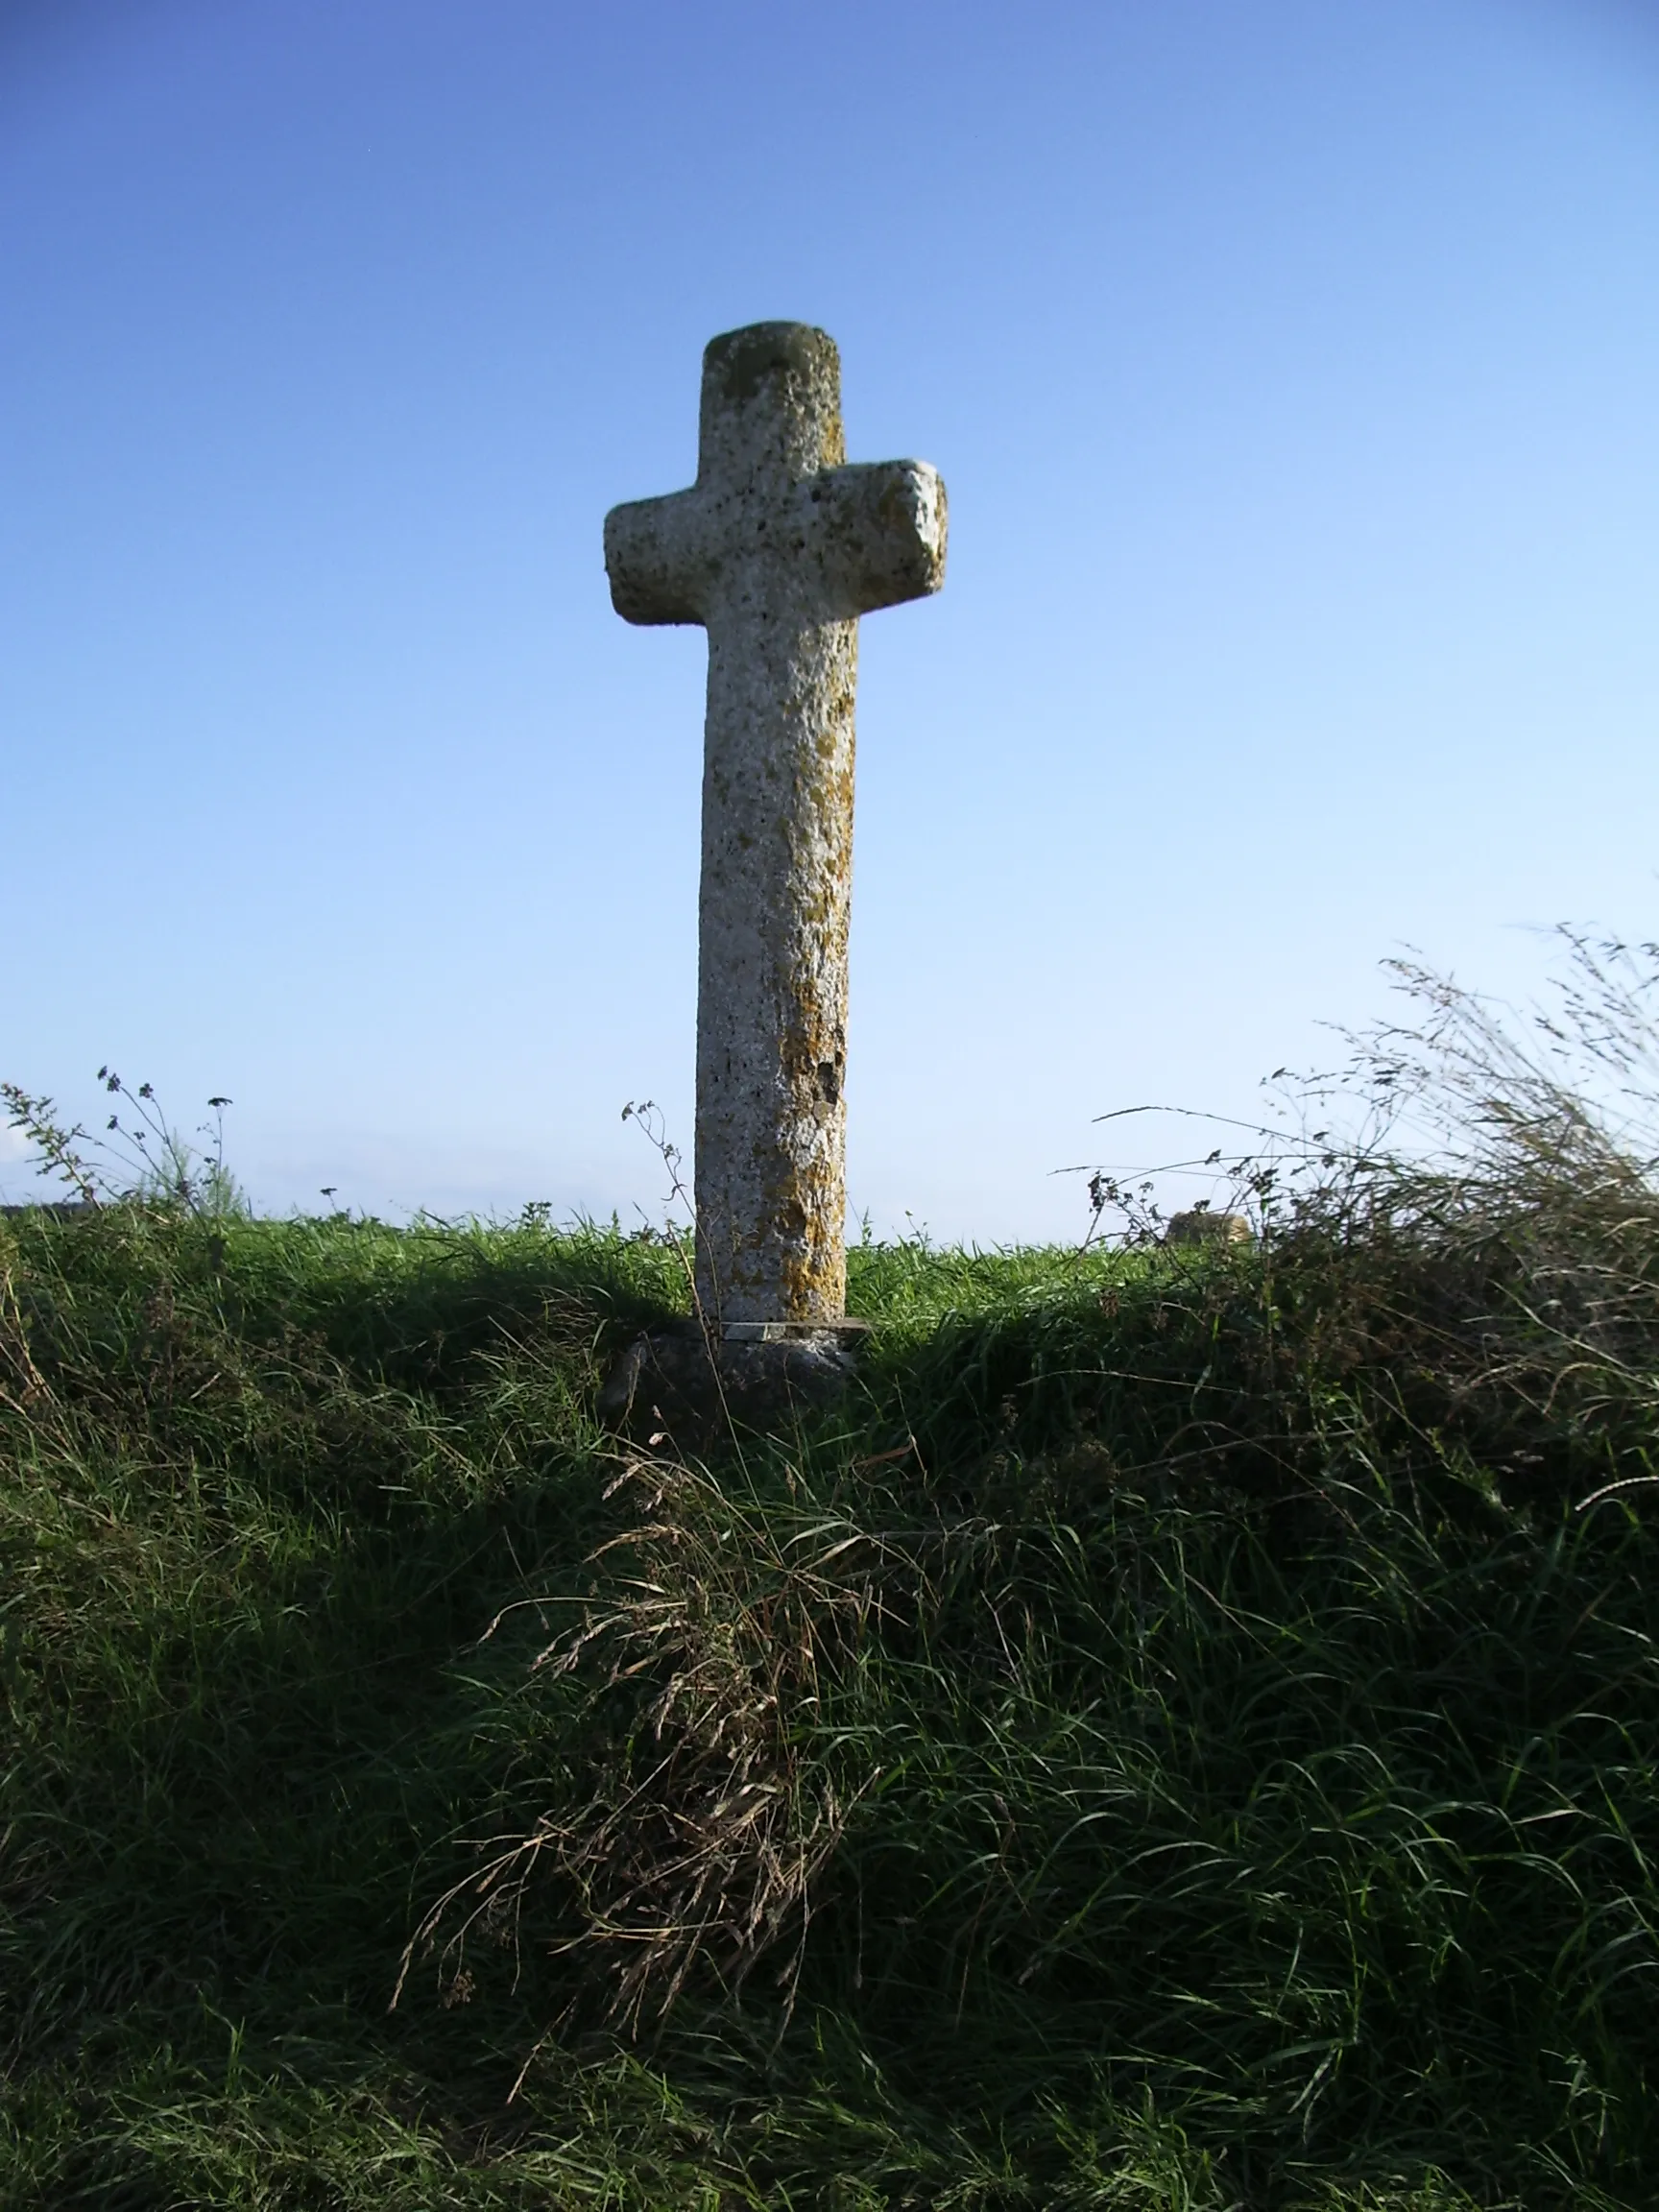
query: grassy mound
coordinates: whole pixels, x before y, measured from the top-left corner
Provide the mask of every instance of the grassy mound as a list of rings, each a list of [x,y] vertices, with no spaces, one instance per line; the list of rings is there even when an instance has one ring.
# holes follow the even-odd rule
[[[682,1296],[672,1254],[612,1235],[215,1219],[141,1204],[0,1224],[0,2205],[120,2208],[605,2206],[1645,2207],[1659,2200],[1659,1544],[1652,1443],[1659,1381],[1659,1201],[1616,1151],[1538,1124],[1479,1173],[1347,1175],[1304,1202],[1262,1248],[963,1257],[908,1245],[854,1252],[852,1306],[878,1320],[856,1397],[807,1433],[734,1441],[701,1464],[605,1437],[590,1411],[608,1358]]]

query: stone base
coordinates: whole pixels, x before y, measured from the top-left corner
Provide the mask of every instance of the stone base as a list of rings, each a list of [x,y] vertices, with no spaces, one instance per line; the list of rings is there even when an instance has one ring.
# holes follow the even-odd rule
[[[839,1397],[855,1375],[853,1348],[869,1325],[852,1321],[833,1323],[755,1322],[727,1324],[712,1345],[698,1322],[688,1320],[635,1338],[616,1361],[599,1394],[595,1410],[610,1429],[640,1438],[658,1433],[694,1450],[735,1429],[757,1431],[786,1425],[792,1417],[819,1411]]]

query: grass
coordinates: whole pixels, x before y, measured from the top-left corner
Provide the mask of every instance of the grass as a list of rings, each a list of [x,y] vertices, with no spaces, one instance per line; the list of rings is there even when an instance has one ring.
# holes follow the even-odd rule
[[[1345,1158],[1254,1249],[962,1255],[912,1244],[854,1250],[852,1306],[877,1321],[854,1399],[808,1431],[733,1442],[701,1464],[604,1435],[590,1411],[609,1357],[683,1296],[673,1254],[611,1233],[256,1220],[145,1203],[0,1222],[0,2206],[665,2207],[1267,2208],[1647,2207],[1659,2200],[1659,1568],[1651,1444],[1659,1384],[1659,1198],[1631,1155],[1540,1094],[1464,1160],[1430,1169]]]

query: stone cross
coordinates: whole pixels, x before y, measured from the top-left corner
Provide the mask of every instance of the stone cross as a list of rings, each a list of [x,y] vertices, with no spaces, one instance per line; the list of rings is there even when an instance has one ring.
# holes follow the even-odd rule
[[[702,821],[694,1183],[697,1289],[707,1319],[733,1336],[764,1334],[763,1324],[830,1326],[843,1318],[845,1293],[844,1183],[847,960],[851,883],[857,617],[938,590],[944,578],[946,489],[930,466],[913,461],[847,466],[840,406],[838,349],[823,330],[771,322],[716,337],[704,351],[698,475],[689,490],[614,507],[605,521],[606,564],[615,611],[637,624],[703,624],[709,652]]]

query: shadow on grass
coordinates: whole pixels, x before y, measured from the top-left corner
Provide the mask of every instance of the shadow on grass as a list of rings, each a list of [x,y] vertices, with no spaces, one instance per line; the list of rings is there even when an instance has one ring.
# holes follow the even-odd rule
[[[610,1346],[679,1301],[674,1255],[611,1236],[154,1219],[0,1228],[0,1654],[6,1754],[0,1787],[0,2203],[16,2204],[1070,2206],[1642,2205],[1655,2174],[1648,1995],[1659,1964],[1656,1561],[1640,1494],[1575,1510],[1644,1432],[1639,1403],[1591,1421],[1564,1381],[1521,1419],[1491,1373],[1490,1313],[1403,1246],[1358,1287],[1315,1239],[1275,1256],[854,1254],[854,1302],[876,1320],[860,1392],[808,1432],[727,1452],[709,1469],[615,1452],[589,1415]],[[386,2011],[404,1942],[439,1898],[517,1842],[527,1851],[462,1948],[421,1950],[398,2010]],[[1467,1367],[1447,1313],[1477,1316]]]

